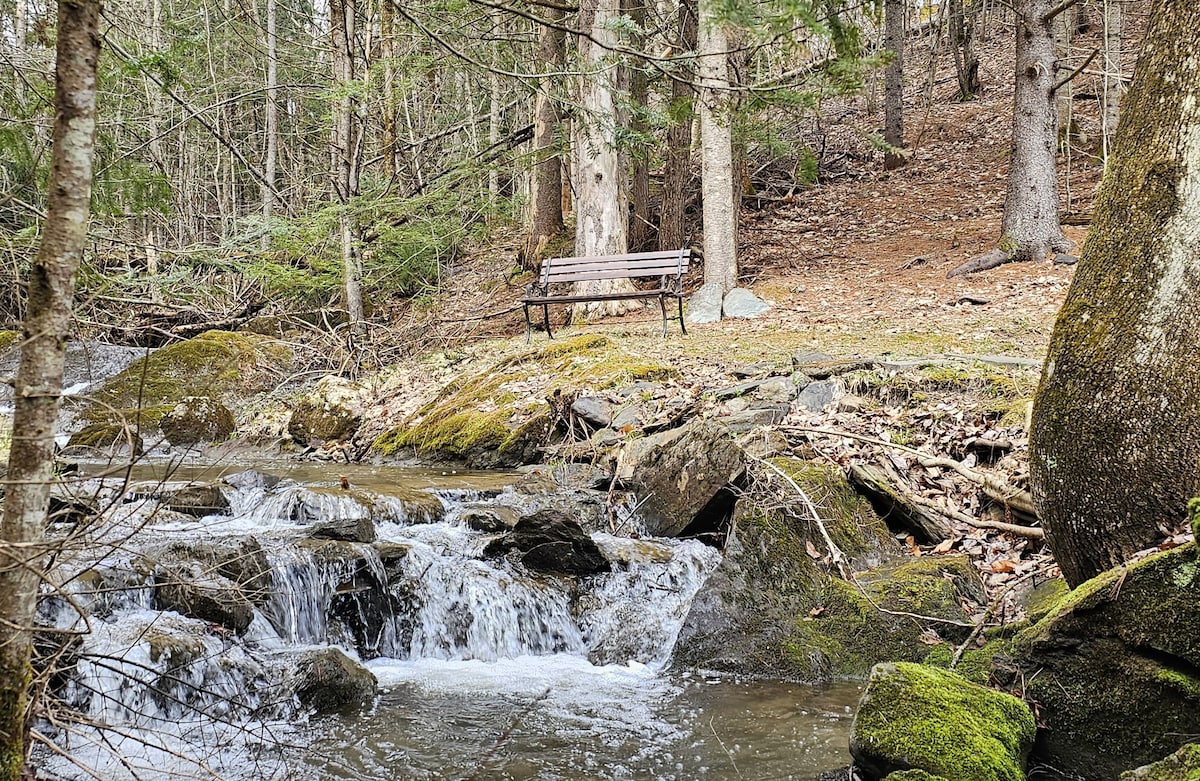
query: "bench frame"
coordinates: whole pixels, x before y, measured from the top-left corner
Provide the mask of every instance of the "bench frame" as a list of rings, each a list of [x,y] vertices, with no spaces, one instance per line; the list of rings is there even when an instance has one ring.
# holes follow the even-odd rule
[[[540,306],[543,311],[543,323],[549,338],[554,339],[547,308],[552,304],[570,304],[597,301],[658,298],[662,315],[662,336],[667,336],[667,317],[666,298],[676,298],[680,326],[683,334],[687,334],[683,316],[683,296],[682,277],[687,273],[692,258],[699,254],[687,246],[677,250],[636,253],[609,256],[550,258],[543,261],[538,280],[528,285],[522,298],[527,332],[527,344],[532,339],[531,307]],[[578,295],[571,293],[554,295],[550,291],[550,285],[610,279],[648,277],[661,277],[658,286],[652,289]]]

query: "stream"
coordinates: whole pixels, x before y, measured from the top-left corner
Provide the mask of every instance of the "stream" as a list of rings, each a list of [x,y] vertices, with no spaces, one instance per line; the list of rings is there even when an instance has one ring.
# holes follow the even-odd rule
[[[860,688],[850,683],[816,689],[779,682],[742,681],[670,668],[671,651],[695,595],[720,560],[719,552],[695,540],[633,539],[598,531],[591,534],[614,571],[575,579],[530,573],[517,563],[483,554],[495,534],[473,529],[467,517],[484,512],[529,513],[546,499],[513,490],[519,474],[386,468],[267,464],[254,467],[139,467],[125,480],[82,471],[75,491],[105,505],[104,523],[51,529],[68,543],[50,573],[60,592],[43,596],[38,618],[64,635],[89,629],[63,652],[65,671],[55,689],[62,719],[38,727],[57,747],[38,750],[39,779],[357,779],[793,779],[808,781],[847,763],[846,740]],[[371,704],[311,716],[296,697],[298,659],[333,646],[364,665],[378,680],[380,694]],[[207,481],[219,487],[224,509],[201,517],[173,511],[166,479]],[[203,595],[179,609],[166,574],[192,584]],[[312,539],[364,527],[375,539]],[[244,613],[212,607],[209,602],[245,605]]]

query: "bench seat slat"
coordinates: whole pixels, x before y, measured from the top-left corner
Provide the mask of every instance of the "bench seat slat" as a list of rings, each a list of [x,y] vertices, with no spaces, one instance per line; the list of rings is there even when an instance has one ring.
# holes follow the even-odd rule
[[[629,276],[648,276],[666,274],[674,275],[687,272],[689,268],[686,264],[682,266],[655,261],[632,264],[603,264],[599,263],[570,266],[552,266],[544,267],[541,275],[542,279],[567,274],[584,273],[600,270],[619,270],[626,271]]]
[[[639,273],[635,274],[625,269],[611,269],[607,270],[599,269],[580,272],[556,274],[543,281],[543,285],[547,283],[551,284],[566,283],[581,281],[591,281],[622,278],[636,278],[644,276],[661,277],[664,273],[660,271],[643,274]],[[673,270],[668,276],[675,276]]]
[[[554,264],[564,264],[587,263],[600,261],[605,262],[620,262],[647,259],[669,260],[674,261],[680,257],[680,250],[647,252],[605,256],[580,256],[549,259]],[[682,253],[686,263],[692,256],[691,251]]]
[[[676,296],[676,292],[663,288],[652,290],[641,290],[630,292],[604,293],[581,295],[550,296],[546,297],[536,296],[528,296],[521,299],[522,303],[535,305],[565,303],[575,303],[604,300],[617,300],[639,298],[656,298],[661,295]]]

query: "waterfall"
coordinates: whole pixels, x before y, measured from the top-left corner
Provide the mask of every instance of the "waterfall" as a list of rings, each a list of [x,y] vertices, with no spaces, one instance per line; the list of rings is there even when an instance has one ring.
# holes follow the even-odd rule
[[[124,734],[150,729],[182,741],[245,743],[245,724],[293,718],[299,706],[288,687],[287,660],[313,646],[336,646],[379,671],[403,666],[432,680],[452,669],[502,681],[536,680],[540,668],[521,660],[558,659],[552,666],[576,681],[580,670],[607,664],[656,671],[665,666],[694,594],[719,561],[718,552],[695,541],[630,539],[594,534],[613,571],[579,579],[528,572],[514,561],[484,556],[485,546],[496,536],[473,530],[459,520],[463,506],[506,501],[513,494],[487,489],[374,490],[263,479],[248,473],[226,482],[231,514],[193,523],[141,524],[156,512],[153,502],[127,505],[115,513],[130,530],[107,556],[87,546],[59,566],[60,594],[45,596],[38,616],[44,626],[88,631],[69,652],[74,664],[56,696],[92,724]],[[309,537],[334,521],[367,522],[373,530],[372,543]],[[203,573],[203,587],[185,582],[167,607],[158,584],[165,572]],[[249,625],[221,625],[239,609],[253,611]],[[61,738],[74,752],[81,738]],[[97,526],[97,540],[114,536]],[[60,761],[55,770],[73,778]]]

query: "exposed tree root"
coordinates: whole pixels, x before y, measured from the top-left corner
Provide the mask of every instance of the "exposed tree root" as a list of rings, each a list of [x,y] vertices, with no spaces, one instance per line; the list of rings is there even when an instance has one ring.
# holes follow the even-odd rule
[[[998,267],[1015,260],[1015,256],[997,248],[964,263],[954,268],[947,274],[947,278],[951,278],[976,273]]]

